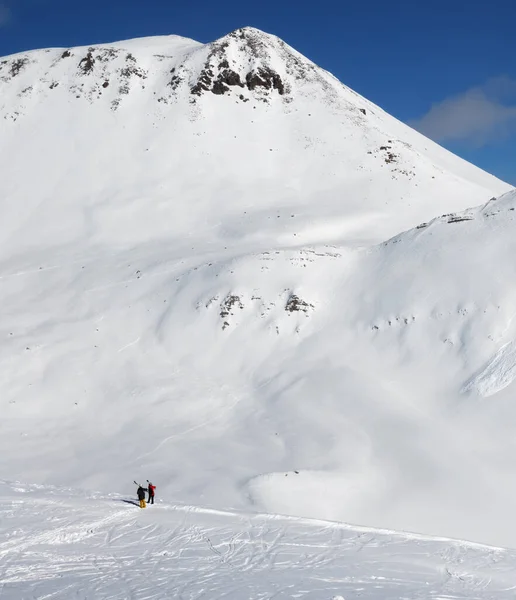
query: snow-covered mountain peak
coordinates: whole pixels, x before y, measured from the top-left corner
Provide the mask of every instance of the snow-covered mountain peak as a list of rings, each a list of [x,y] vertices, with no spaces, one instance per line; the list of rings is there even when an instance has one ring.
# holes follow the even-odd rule
[[[217,95],[223,95],[229,93],[232,88],[239,92],[242,100],[250,100],[240,93],[245,90],[249,92],[263,92],[258,97],[264,98],[268,92],[276,91],[281,96],[290,91],[285,76],[289,54],[284,49],[284,44],[278,39],[252,28],[243,28],[233,32],[208,45],[198,52],[203,53],[203,62],[201,70],[195,73],[195,78],[190,87],[192,93],[199,96],[204,92],[211,92]],[[188,70],[188,65],[183,65],[184,70]]]
[[[506,485],[507,476],[487,442],[496,438],[501,456],[511,456],[513,414],[508,404],[502,421],[479,405],[464,418],[455,405],[496,394],[508,401],[516,378],[516,322],[514,318],[514,214],[511,197],[494,202],[509,186],[436,145],[357,94],[275,37],[246,27],[207,45],[174,36],[20,54],[0,60],[0,406],[0,476],[119,491],[136,477],[158,479],[161,494],[221,507],[254,505],[270,512],[304,515],[506,542],[511,533],[494,521],[505,508],[512,514],[516,488],[483,526],[484,496],[477,493],[479,470],[470,458],[485,441],[486,453],[476,455],[484,470],[487,493]],[[472,206],[484,207],[469,220],[456,213]]]
[[[278,38],[251,27],[235,30],[204,48],[205,58],[203,66],[197,77],[197,81],[190,87],[193,94],[200,95],[204,92],[211,92],[218,95],[228,94],[233,90],[237,92],[241,100],[249,101],[249,96],[241,93],[245,91],[250,92],[258,99],[267,102],[267,97],[276,94],[284,97],[288,101],[295,99],[296,83],[318,82],[321,86],[327,85],[323,71]]]
[[[110,100],[110,108],[115,111],[128,95],[144,91],[149,100],[168,103],[180,95],[194,101],[205,93],[231,96],[233,91],[242,102],[257,101],[266,103],[274,96],[282,96],[286,103],[295,99],[296,88],[315,83],[326,98],[337,100],[338,92],[329,89],[335,86],[339,89],[342,85],[278,38],[251,27],[234,31],[211,43],[205,45],[177,36],[167,36],[85,47],[36,51],[18,54],[0,61],[0,89],[5,92],[15,90],[18,108],[14,108],[11,103],[0,106],[5,118],[17,119],[31,102],[56,96],[58,88],[64,89],[72,99],[85,98],[91,102]]]
[[[173,35],[94,46],[23,53],[0,60],[0,150],[5,172],[0,188],[13,220],[0,223],[0,246],[16,235],[18,252],[26,244],[40,244],[44,238],[58,247],[74,239],[74,252],[93,244],[124,245],[155,238],[184,239],[185,227],[198,245],[246,246],[248,241],[258,250],[312,243],[364,244],[381,242],[440,213],[467,208],[503,192],[510,187],[439,147],[345,86],[279,39],[252,28],[245,27],[206,45]],[[26,213],[49,222],[48,227],[25,233]],[[61,203],[59,223],[52,216],[54,203]]]

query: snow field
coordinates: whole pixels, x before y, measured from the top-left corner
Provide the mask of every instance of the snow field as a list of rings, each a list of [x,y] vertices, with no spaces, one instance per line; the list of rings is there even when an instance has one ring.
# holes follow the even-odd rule
[[[132,498],[79,492],[68,489],[1,482],[1,509],[0,591],[5,600],[53,598],[60,599],[78,598],[151,600],[165,598],[259,599],[333,600],[337,599],[396,600],[403,598],[431,598],[435,600],[463,600],[511,599],[516,584],[513,566],[515,558],[513,551],[464,542],[348,526],[335,523],[277,516],[221,511],[164,502],[142,510],[131,504]]]

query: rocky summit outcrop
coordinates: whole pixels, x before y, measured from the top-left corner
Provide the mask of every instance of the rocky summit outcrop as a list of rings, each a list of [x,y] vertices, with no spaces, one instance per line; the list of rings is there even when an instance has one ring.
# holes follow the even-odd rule
[[[17,87],[17,106],[0,105],[4,118],[15,120],[23,114],[27,106],[39,99],[49,98],[64,89],[73,100],[85,99],[92,103],[108,101],[111,110],[117,110],[129,95],[145,92],[157,102],[168,104],[180,96],[189,95],[192,102],[207,93],[222,96],[233,95],[243,103],[252,100],[268,103],[275,96],[288,103],[294,99],[296,88],[303,84],[314,84],[335,100],[342,84],[276,37],[250,27],[239,29],[209,44],[203,45],[175,36],[164,38],[163,47],[150,54],[140,48],[130,48],[135,43],[102,45],[87,47],[27,52],[0,60],[0,90]]]

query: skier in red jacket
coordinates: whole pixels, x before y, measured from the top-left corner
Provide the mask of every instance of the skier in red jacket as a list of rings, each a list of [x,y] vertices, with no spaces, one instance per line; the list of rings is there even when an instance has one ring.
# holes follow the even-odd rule
[[[148,484],[148,504],[154,504],[154,499],[156,486],[147,480]]]

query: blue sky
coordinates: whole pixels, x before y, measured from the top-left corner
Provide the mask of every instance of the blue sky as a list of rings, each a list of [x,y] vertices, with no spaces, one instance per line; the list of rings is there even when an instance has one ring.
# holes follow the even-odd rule
[[[427,2],[400,0],[342,0],[311,2],[304,0],[207,1],[167,0],[0,0],[0,56],[41,47],[82,45],[150,35],[175,33],[204,42],[211,41],[238,27],[250,25],[278,35],[305,55],[333,73],[345,83],[395,116],[413,125],[460,155],[516,185],[516,37],[514,33],[516,18],[516,0],[434,0]]]

